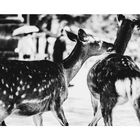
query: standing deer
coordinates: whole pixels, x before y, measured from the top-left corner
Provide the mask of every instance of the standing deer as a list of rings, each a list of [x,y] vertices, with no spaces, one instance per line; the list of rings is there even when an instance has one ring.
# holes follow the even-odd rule
[[[118,31],[117,35],[118,35],[114,45],[114,52],[110,53],[108,53],[91,68],[89,72],[87,77],[87,81],[88,87],[91,93],[91,98],[93,109],[93,117],[94,115],[92,122],[88,125],[92,126],[93,125],[97,125],[97,122],[103,117],[105,125],[112,125],[112,111],[114,107],[118,104],[123,104],[129,100],[132,104],[136,112],[138,119],[140,120],[140,88],[140,70],[137,66],[129,56],[123,56],[123,54],[131,37],[134,26],[138,24],[138,21],[134,20],[133,21],[125,18],[125,17],[121,15],[122,16],[118,16],[118,19],[123,21]]]
[[[69,56],[60,63],[57,63],[45,60],[33,61],[6,60],[0,61],[0,124],[5,125],[4,119],[11,114],[15,114],[25,116],[33,116],[34,123],[37,125],[43,125],[42,113],[48,111],[52,111],[62,126],[63,125],[67,127],[68,123],[64,114],[63,108],[62,106],[63,102],[67,99],[68,93],[68,84],[77,73],[85,61],[90,57],[95,55],[99,55],[111,49],[113,47],[110,44],[99,40],[95,40],[93,36],[88,34],[83,30],[79,28],[78,36],[73,33],[67,31],[67,34],[70,39],[77,42],[74,49]]]

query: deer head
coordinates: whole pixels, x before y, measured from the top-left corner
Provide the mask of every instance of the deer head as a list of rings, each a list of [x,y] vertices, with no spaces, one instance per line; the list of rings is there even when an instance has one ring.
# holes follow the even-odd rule
[[[85,57],[89,57],[88,58],[92,56],[100,55],[105,52],[113,50],[113,45],[110,43],[105,42],[90,34],[87,34],[83,29],[79,29],[78,34],[79,35],[75,35],[74,33],[66,31],[67,33],[68,38],[72,41],[74,41],[78,43],[75,45],[80,45],[83,53],[87,56]]]
[[[140,23],[140,21],[137,19],[136,18],[134,15],[126,17],[126,16],[119,14],[121,15],[117,15],[117,19],[119,27],[117,32],[117,36],[115,41],[114,44],[114,50],[117,52],[115,53],[124,54],[125,51],[127,47],[128,43],[130,40],[135,26],[137,26],[139,29]]]
[[[93,56],[100,55],[105,52],[113,50],[113,45],[110,43],[105,42],[98,39],[94,37],[90,34],[87,34],[83,29],[79,29],[78,34],[78,35],[75,34],[71,32],[67,31],[66,32],[68,37],[71,41],[75,41],[76,43],[76,44],[72,52],[69,56],[69,57],[64,60],[63,61],[62,63],[66,71],[67,78],[68,82],[68,84],[77,73],[80,69],[85,61],[90,57]]]

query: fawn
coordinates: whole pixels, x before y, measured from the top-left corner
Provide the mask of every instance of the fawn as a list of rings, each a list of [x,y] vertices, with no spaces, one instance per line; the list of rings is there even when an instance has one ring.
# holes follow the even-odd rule
[[[81,67],[84,62],[90,57],[95,55],[99,55],[103,53],[112,49],[112,46],[110,46],[110,43],[104,42],[100,40],[95,40],[93,36],[88,34],[83,30],[79,28],[78,35],[67,31],[67,35],[71,40],[76,42],[75,47],[69,56],[61,62],[59,63],[52,62],[47,60],[31,61],[6,60],[0,60],[0,125],[6,125],[4,121],[6,117],[7,117],[11,114],[26,116],[33,116],[34,123],[37,125],[43,125],[42,113],[48,111],[52,111],[60,123],[62,125],[67,126],[68,124],[67,120],[64,114],[63,107],[62,108],[63,102],[68,98],[68,84],[77,73]]]
[[[132,57],[127,56],[123,56],[123,54],[131,37],[132,32],[134,28],[134,26],[138,24],[138,21],[134,20],[130,20],[121,15],[122,16],[118,16],[122,23],[118,31],[117,35],[118,35],[114,45],[114,49],[115,50],[110,53],[108,53],[91,68],[89,72],[87,77],[87,81],[88,87],[91,93],[91,98],[93,110],[93,119],[89,125],[89,126],[96,125],[99,120],[103,117],[104,123],[106,125],[113,125],[112,122],[112,111],[114,107],[118,104],[123,104],[129,100],[132,104],[136,112],[138,118],[140,121],[140,85],[140,70],[138,67],[131,58]]]

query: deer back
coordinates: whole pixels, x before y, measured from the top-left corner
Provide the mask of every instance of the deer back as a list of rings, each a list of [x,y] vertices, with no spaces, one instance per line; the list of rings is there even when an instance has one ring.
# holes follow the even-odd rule
[[[0,61],[0,102],[4,103],[5,107],[9,110],[9,112],[13,110],[13,108],[17,108],[21,110],[23,115],[32,115],[41,111],[45,109],[49,109],[49,104],[55,100],[59,95],[62,99],[63,97],[64,96],[57,93],[62,93],[63,95],[63,92],[58,92],[61,91],[66,90],[65,77],[64,78],[63,67],[59,64],[44,60],[40,61],[27,61],[7,60],[2,60],[4,61]],[[27,110],[27,106],[25,106],[25,104],[30,104],[30,106]],[[35,106],[35,104],[40,104],[40,106]],[[22,111],[26,109],[26,112]],[[48,102],[46,105],[46,101]]]
[[[105,92],[106,91],[111,93],[114,92],[115,88],[115,82],[118,80],[124,80],[127,78],[131,79],[134,78],[140,77],[140,70],[138,67],[129,56],[125,56],[118,54],[114,54],[116,53],[108,55],[106,58],[105,58],[97,62],[90,70],[88,74],[87,80],[88,86],[89,86],[91,91],[93,92],[93,91],[97,93]]]

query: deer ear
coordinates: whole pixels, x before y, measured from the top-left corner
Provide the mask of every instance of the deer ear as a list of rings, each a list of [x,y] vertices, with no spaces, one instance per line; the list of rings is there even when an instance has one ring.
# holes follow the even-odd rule
[[[121,14],[117,15],[118,26],[119,25],[120,26],[122,22],[125,18],[125,16]]]
[[[67,31],[66,32],[66,33],[68,37],[71,41],[77,41],[77,35],[71,32]]]
[[[118,21],[124,20],[125,18],[125,16],[121,14],[119,14],[118,16],[117,14]]]
[[[82,29],[79,29],[78,34],[79,39],[84,42],[87,41],[88,37],[87,33]]]

